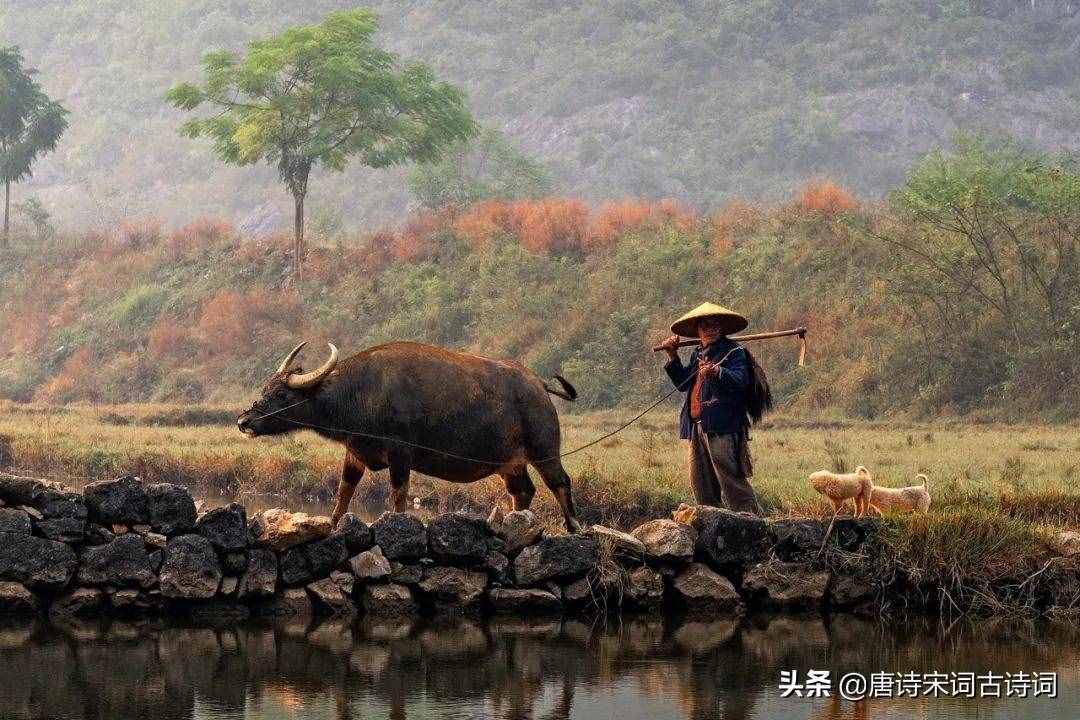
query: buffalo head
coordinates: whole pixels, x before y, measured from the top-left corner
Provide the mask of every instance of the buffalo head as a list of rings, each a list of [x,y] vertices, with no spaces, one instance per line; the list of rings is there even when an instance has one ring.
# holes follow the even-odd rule
[[[334,369],[338,361],[338,349],[329,342],[330,357],[324,364],[315,370],[305,373],[299,368],[290,368],[293,361],[306,344],[306,340],[297,345],[286,357],[264,386],[262,397],[236,420],[239,431],[250,437],[280,434],[299,429],[304,425],[296,419],[307,416],[302,405],[310,399],[312,392]]]

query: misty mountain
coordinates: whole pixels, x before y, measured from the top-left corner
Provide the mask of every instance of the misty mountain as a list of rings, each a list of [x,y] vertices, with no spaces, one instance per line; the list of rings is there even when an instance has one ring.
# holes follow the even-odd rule
[[[899,183],[912,159],[961,129],[1010,134],[1043,149],[1080,149],[1080,73],[1080,3],[1044,0],[808,0],[580,2],[486,0],[384,0],[370,4],[381,16],[383,45],[433,66],[440,77],[466,88],[474,115],[549,165],[559,192],[592,200],[620,196],[675,197],[702,209],[734,197],[778,199],[810,176],[829,176],[872,198]],[[171,0],[18,0],[0,5],[0,44],[19,44],[48,92],[71,109],[71,127],[57,152],[38,165],[33,182],[16,188],[16,200],[36,194],[62,225],[91,227],[150,215],[174,223],[202,215],[223,215],[256,230],[287,224],[289,201],[272,167],[230,168],[215,161],[206,144],[179,137],[181,115],[163,103],[164,91],[177,81],[198,79],[200,55],[217,47],[239,50],[250,40],[296,25],[316,22],[329,10],[355,5],[337,0]],[[322,171],[312,180],[311,215],[360,228],[390,222],[407,208],[403,169],[374,172],[355,167],[339,175]]]

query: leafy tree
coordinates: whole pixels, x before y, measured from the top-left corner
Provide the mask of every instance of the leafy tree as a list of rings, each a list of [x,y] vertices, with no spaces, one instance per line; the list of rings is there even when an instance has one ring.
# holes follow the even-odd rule
[[[39,157],[53,150],[67,127],[66,109],[45,94],[33,77],[37,71],[23,66],[23,57],[17,47],[0,48],[0,177],[4,184],[4,204],[3,245],[8,246],[10,230],[11,185],[32,176],[32,166]]]
[[[436,81],[430,68],[420,63],[401,66],[397,57],[373,44],[378,21],[372,11],[361,9],[329,13],[320,24],[289,29],[277,37],[250,42],[245,58],[223,50],[204,55],[205,82],[202,87],[187,83],[178,84],[167,93],[167,101],[188,112],[208,103],[218,110],[213,116],[186,121],[181,132],[190,137],[209,136],[216,154],[228,164],[248,165],[263,161],[274,164],[294,200],[294,249],[298,270],[304,253],[304,204],[311,170],[318,165],[341,172],[353,155],[366,165],[379,168],[412,161],[436,161],[446,147],[474,135],[474,125],[459,89]]]
[[[464,206],[484,199],[535,199],[549,194],[553,184],[546,167],[540,162],[517,150],[499,130],[484,129],[474,140],[458,142],[439,162],[416,166],[409,172],[408,181],[410,193],[420,207],[437,210],[449,205]]]

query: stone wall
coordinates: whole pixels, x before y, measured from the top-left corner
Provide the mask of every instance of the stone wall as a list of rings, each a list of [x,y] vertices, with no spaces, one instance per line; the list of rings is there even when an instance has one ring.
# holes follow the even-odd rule
[[[131,476],[89,484],[80,494],[55,483],[0,475],[0,613],[43,613],[76,616],[150,614],[267,614],[346,613],[399,614],[451,610],[515,613],[582,613],[625,608],[652,610],[667,606],[736,614],[750,607],[873,610],[875,594],[872,579],[855,572],[838,576],[816,561],[826,528],[812,519],[767,521],[713,508],[683,508],[674,519],[652,520],[628,534],[597,526],[579,535],[547,535],[531,511],[496,513],[487,519],[459,512],[437,516],[426,525],[407,513],[386,513],[369,526],[350,513],[334,529],[327,518],[270,509],[251,517],[236,503],[199,513],[187,489],[173,484],[145,484]],[[829,546],[856,554],[877,527],[872,520],[839,520],[829,540]]]

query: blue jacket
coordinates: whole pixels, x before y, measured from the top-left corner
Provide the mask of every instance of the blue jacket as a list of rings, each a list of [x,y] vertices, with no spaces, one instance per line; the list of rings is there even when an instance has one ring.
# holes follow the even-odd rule
[[[718,362],[726,356],[719,374],[702,379],[698,386],[701,409],[699,420],[704,431],[711,434],[723,434],[741,432],[748,426],[746,394],[751,378],[749,364],[745,350],[735,342],[725,337],[715,341],[705,348],[695,348],[690,355],[688,364],[684,366],[679,358],[670,360],[665,366],[665,370],[672,381],[686,396],[680,412],[680,438],[690,439],[692,424],[690,413],[690,394],[702,353],[710,362]]]

